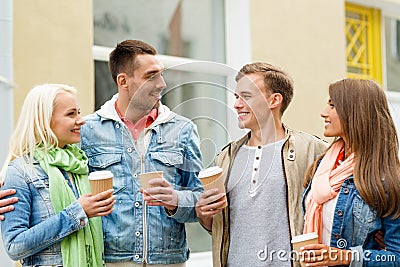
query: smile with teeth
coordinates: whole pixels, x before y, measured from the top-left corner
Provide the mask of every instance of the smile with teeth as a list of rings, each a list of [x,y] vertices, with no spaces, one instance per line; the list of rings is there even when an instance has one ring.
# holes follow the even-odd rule
[[[250,113],[246,112],[240,112],[239,114],[238,112],[238,117],[241,118],[242,118],[248,115]]]
[[[80,133],[80,129],[72,129],[74,130],[70,130],[74,133],[78,133],[79,134]]]

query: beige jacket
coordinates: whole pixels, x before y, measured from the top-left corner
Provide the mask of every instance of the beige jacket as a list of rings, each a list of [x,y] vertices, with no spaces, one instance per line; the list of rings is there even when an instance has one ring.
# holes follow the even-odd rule
[[[292,237],[303,232],[303,218],[301,201],[302,195],[304,189],[302,185],[304,175],[308,167],[314,162],[318,155],[324,151],[327,146],[327,143],[316,137],[303,132],[294,131],[285,127],[285,142],[282,149],[282,157],[284,164],[284,172],[287,191],[287,207],[290,229],[290,233]],[[229,209],[225,208],[222,213],[217,214],[213,217],[212,228],[212,241],[213,263],[213,267],[225,267],[227,262],[229,243]],[[222,150],[216,159],[216,165],[220,166],[223,170],[223,178],[226,184],[233,160],[238,150],[249,138],[249,133],[239,140],[231,142],[226,146]]]

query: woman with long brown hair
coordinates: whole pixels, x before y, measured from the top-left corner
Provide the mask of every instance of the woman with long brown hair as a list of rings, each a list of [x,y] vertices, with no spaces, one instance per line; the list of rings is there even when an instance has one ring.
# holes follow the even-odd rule
[[[400,168],[397,133],[389,109],[385,94],[378,84],[370,80],[344,79],[330,85],[328,105],[321,114],[325,122],[324,136],[335,138],[333,143],[309,169],[305,177],[305,190],[303,200],[306,209],[304,233],[316,232],[319,237],[319,244],[307,245],[303,249],[304,262],[309,266],[335,266],[339,265],[362,266],[400,266]],[[373,239],[377,231],[382,231],[386,245],[386,250],[380,249],[379,244]]]

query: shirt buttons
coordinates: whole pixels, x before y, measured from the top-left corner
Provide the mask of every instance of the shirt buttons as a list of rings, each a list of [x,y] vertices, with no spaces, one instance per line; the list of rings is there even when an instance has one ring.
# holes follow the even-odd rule
[[[258,160],[261,158],[259,157],[254,158],[257,160]]]
[[[127,147],[127,152],[130,153],[132,152],[132,148],[130,146],[128,149]]]
[[[258,146],[258,149],[261,149],[262,147],[263,146]]]
[[[256,180],[252,180],[253,184],[256,184]]]
[[[140,257],[137,253],[134,257],[137,261]]]
[[[135,234],[135,236],[139,237],[140,236],[140,232],[138,231],[136,231]]]
[[[140,204],[138,201],[134,203],[134,205],[137,209],[140,205]]]

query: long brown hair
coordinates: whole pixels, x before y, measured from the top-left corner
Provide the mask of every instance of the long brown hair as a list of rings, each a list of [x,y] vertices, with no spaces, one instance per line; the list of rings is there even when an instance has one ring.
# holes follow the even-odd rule
[[[370,80],[350,79],[344,79],[329,85],[329,92],[330,98],[337,111],[346,141],[346,145],[355,155],[354,182],[361,196],[366,203],[377,211],[379,217],[383,217],[394,216],[394,218],[400,217],[400,173],[399,150],[398,138],[393,120],[392,119],[385,94],[378,84]],[[324,152],[308,170],[305,177],[304,185],[308,184],[315,172],[318,161],[326,154]]]

